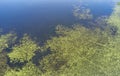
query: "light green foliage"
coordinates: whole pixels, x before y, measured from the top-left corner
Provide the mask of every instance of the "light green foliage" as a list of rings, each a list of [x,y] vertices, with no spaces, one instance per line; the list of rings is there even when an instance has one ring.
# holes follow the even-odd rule
[[[7,64],[6,52],[5,54],[6,50],[5,49],[9,47],[10,44],[11,46],[11,42],[12,44],[15,40],[16,39],[15,34],[9,33],[10,34],[0,35],[0,76],[3,76],[6,70],[7,66],[6,62]],[[4,51],[3,52],[3,50],[4,50]]]
[[[105,31],[101,31],[100,29],[91,30],[87,28],[80,26],[76,26],[71,29],[69,28],[63,28],[59,26],[57,29],[59,30],[56,32],[61,34],[61,32],[64,34],[58,37],[53,37],[52,40],[48,40],[46,44],[46,48],[50,48],[50,49],[52,53],[47,56],[40,62],[43,67],[43,68],[46,72],[51,73],[51,76],[71,76],[109,76],[110,71],[105,72],[107,71],[105,70],[109,70],[114,71],[114,70],[109,69],[105,69],[107,68],[103,66],[106,65],[108,67],[109,67],[109,62],[103,63],[101,59],[105,60],[103,61],[107,61],[107,60],[102,58],[105,58],[103,57],[106,51],[107,53],[107,50],[105,50],[106,47],[109,42],[109,39],[111,39],[111,35]],[[110,63],[111,65],[112,63],[112,62]],[[110,51],[109,53],[111,53]],[[112,75],[114,75],[113,73]],[[65,29],[67,30],[64,30]],[[104,65],[101,65],[102,64]]]
[[[11,34],[1,35],[0,36],[0,52],[4,51],[3,50],[3,49],[8,48],[9,44],[15,41],[16,38],[15,35],[10,33]]]
[[[112,14],[108,20],[108,22],[111,26],[115,26],[116,27],[120,30],[120,6],[115,6],[114,10]],[[120,33],[120,31],[117,32]]]
[[[117,5],[120,5],[120,2],[118,2]]]
[[[109,72],[109,76],[119,76],[120,74],[119,69],[120,71],[120,46],[119,48],[120,42],[120,7],[119,6],[115,6],[114,10],[112,14],[108,20],[108,23],[112,26],[116,27],[117,29],[117,34],[113,37],[110,39],[109,40],[109,44],[107,44],[105,48],[106,52],[104,56],[102,57],[105,59],[107,60],[105,60],[101,59],[103,63],[103,64],[107,64],[103,66],[107,68],[105,69],[107,73],[108,72]],[[110,66],[107,66],[108,65]],[[108,69],[110,70],[107,70]]]
[[[41,74],[41,70],[39,70],[39,68],[35,65],[33,64],[31,59],[32,59],[33,56],[35,56],[35,50],[36,52],[39,48],[40,49],[36,42],[32,40],[29,36],[25,34],[24,36],[20,41],[18,45],[13,46],[12,50],[9,54],[8,52],[8,57],[9,57],[11,62],[19,64],[17,63],[19,63],[27,61],[22,67],[15,67],[15,65],[12,69],[11,67],[6,70],[8,71],[6,71],[4,76],[40,76]]]
[[[34,64],[30,62],[28,63],[21,69],[15,69],[17,70],[13,69],[9,69],[8,72],[7,70],[4,76],[41,76],[41,71],[37,68],[38,67],[34,65]]]
[[[25,35],[24,36],[21,40],[19,45],[14,46],[12,52],[8,54],[9,57],[11,62],[20,62],[18,61],[22,62],[31,60],[32,58],[35,54],[34,52],[38,49],[39,49],[39,46],[33,41],[28,37],[30,36]]]

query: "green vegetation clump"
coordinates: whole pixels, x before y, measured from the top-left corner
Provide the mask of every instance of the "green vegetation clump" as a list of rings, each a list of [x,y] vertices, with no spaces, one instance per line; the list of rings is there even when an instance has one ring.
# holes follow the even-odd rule
[[[62,32],[62,35],[58,37],[54,37],[50,40],[48,40],[45,46],[45,48],[50,48],[50,49],[52,53],[47,56],[43,57],[45,58],[39,63],[44,66],[42,66],[44,71],[51,74],[50,76],[88,76],[111,76],[115,75],[116,76],[119,74],[118,69],[120,69],[118,61],[120,60],[119,52],[119,48],[117,51],[117,45],[114,49],[113,47],[118,44],[117,41],[113,41],[114,39],[110,33],[108,33],[108,30],[102,31],[100,29],[96,29],[92,30],[84,27],[82,26],[76,26],[71,29],[62,27],[59,26],[60,30],[57,27],[58,31],[57,32],[58,34]],[[114,60],[115,57],[117,61]],[[65,29],[67,30],[64,30]],[[113,44],[114,43],[116,44]],[[117,67],[114,67],[115,66]]]
[[[1,35],[0,36],[0,54],[4,49],[8,48],[8,47],[11,43],[15,41],[16,37],[13,37],[16,35],[9,33],[11,34]]]
[[[0,35],[0,76],[3,76],[7,68],[7,62],[6,51],[5,53],[6,49],[7,48],[8,48],[10,44],[14,42],[16,38],[14,34],[8,33],[10,34]]]
[[[16,45],[12,47],[12,49],[10,53],[8,53],[8,56],[10,60],[10,63],[14,65],[13,67],[12,68],[10,67],[12,66],[8,67],[7,71],[6,71],[4,76],[34,76],[32,75],[36,76],[40,76],[41,72],[38,67],[34,64],[33,65],[32,59],[35,55],[35,52],[40,49],[40,48],[35,41],[33,41],[26,33],[20,41],[19,44]],[[17,66],[14,66],[16,65],[17,63]]]
[[[118,33],[120,33],[120,7],[118,6],[117,6],[112,10],[114,10],[109,19],[108,18],[108,23],[112,26],[116,27],[118,29]]]
[[[11,51],[8,55],[12,63],[13,62],[21,62],[30,61],[35,54],[35,50],[36,52],[38,48],[39,50],[39,46],[37,46],[37,44],[33,41],[31,40],[29,36],[25,35],[24,36],[21,40],[19,44],[20,45],[16,45],[11,49],[13,49],[12,52]]]
[[[117,5],[120,5],[120,2],[118,2]]]

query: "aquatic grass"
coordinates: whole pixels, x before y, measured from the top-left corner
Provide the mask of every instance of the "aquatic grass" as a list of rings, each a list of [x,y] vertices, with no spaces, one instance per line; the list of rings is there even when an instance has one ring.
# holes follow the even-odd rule
[[[118,2],[117,5],[120,5],[120,2]]]

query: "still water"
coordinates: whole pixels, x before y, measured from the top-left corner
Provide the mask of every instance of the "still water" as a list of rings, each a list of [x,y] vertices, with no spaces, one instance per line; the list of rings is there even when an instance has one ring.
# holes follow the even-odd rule
[[[115,4],[118,0],[80,0],[82,1],[78,0],[0,0],[0,28],[2,28],[4,32],[13,31],[14,31],[19,35],[23,35],[21,34],[27,33],[31,35],[33,37],[37,37],[39,40],[39,38],[44,39],[48,37],[48,36],[52,36],[54,28],[59,24],[65,25],[67,26],[72,25],[76,23],[80,23],[81,21],[73,15],[74,7],[77,6],[82,5],[80,6],[85,6],[90,9],[91,13],[93,16],[93,18],[96,18],[102,16],[109,16],[112,12],[112,10]]]

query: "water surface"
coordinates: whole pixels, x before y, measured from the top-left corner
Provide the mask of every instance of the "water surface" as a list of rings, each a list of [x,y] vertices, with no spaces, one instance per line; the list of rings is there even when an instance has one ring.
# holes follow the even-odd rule
[[[34,38],[34,36],[39,38],[44,39],[48,37],[48,36],[53,34],[53,30],[56,25],[60,24],[70,26],[68,25],[72,25],[76,23],[80,23],[80,20],[73,15],[74,7],[75,6],[79,6],[80,3],[83,3],[80,5],[85,6],[90,9],[93,16],[95,18],[102,16],[108,16],[112,13],[112,9],[114,6],[114,4],[119,0],[80,0],[83,2],[81,2],[78,0],[1,0],[0,3],[0,28],[1,28],[6,32],[13,30],[14,31],[19,35],[21,35],[25,33],[31,34]]]

